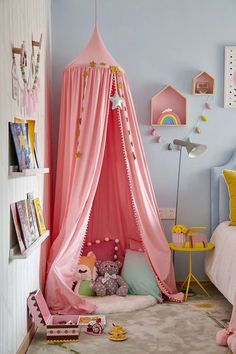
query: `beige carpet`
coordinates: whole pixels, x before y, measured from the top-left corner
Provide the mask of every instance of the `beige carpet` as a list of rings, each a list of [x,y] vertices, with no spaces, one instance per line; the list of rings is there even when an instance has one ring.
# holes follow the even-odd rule
[[[219,328],[219,323],[223,325],[230,317],[232,306],[211,286],[207,286],[212,296],[208,298],[200,294],[197,289],[193,288],[193,293],[186,303],[181,304],[165,303],[152,306],[143,310],[127,313],[111,314],[107,315],[108,326],[106,327],[105,334],[101,336],[90,336],[82,333],[80,337],[80,342],[71,344],[55,345],[48,345],[45,338],[45,329],[38,331],[27,353],[30,354],[61,354],[66,353],[95,354],[142,354],[146,353],[159,354],[175,353],[182,354],[225,354],[230,352],[226,348],[217,346],[215,342],[215,335]],[[114,342],[110,341],[107,331],[112,322],[118,322],[128,329],[128,339],[123,342]]]

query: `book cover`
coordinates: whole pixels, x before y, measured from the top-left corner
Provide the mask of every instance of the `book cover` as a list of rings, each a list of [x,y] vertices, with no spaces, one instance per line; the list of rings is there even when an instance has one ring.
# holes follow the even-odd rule
[[[36,215],[33,199],[33,193],[27,193],[27,204],[29,219],[29,221],[31,232],[33,236],[33,238],[37,239],[40,236],[38,227]]]
[[[17,213],[16,205],[17,204],[13,203],[10,205],[12,217],[15,229],[18,242],[21,253],[23,253],[26,249],[23,239],[23,237],[20,225],[19,217]]]
[[[27,119],[27,120],[20,118],[14,118],[14,122],[17,123],[27,123],[28,125],[28,133],[29,143],[31,155],[31,162],[35,161],[34,160],[35,144],[35,120]],[[35,168],[35,164],[33,162],[31,168]]]
[[[28,248],[35,240],[31,232],[29,220],[28,210],[27,205],[27,201],[25,200],[20,201],[16,202],[16,205],[19,217],[21,228],[26,248]]]
[[[34,201],[34,203],[36,214],[38,226],[39,231],[40,235],[41,235],[46,232],[46,228],[44,220],[43,213],[39,198],[35,198]]]
[[[20,172],[24,169],[28,169],[32,167],[31,157],[31,153],[29,145],[28,132],[28,124],[26,123],[13,123],[11,122],[9,123],[12,136],[14,143],[16,153],[18,162],[19,170]]]

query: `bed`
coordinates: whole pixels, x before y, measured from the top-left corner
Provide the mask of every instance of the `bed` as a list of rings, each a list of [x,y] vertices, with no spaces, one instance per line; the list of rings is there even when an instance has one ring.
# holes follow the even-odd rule
[[[210,241],[215,243],[215,249],[207,255],[205,263],[205,271],[211,281],[232,305],[233,304],[236,291],[236,226],[229,226],[229,200],[227,187],[223,175],[223,170],[227,169],[232,170],[236,170],[236,152],[235,150],[228,162],[221,166],[211,168],[211,229],[212,235]]]

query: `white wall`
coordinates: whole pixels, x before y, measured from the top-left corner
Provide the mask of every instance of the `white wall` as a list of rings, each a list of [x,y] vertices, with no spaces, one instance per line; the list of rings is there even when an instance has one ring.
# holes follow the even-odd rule
[[[178,153],[167,151],[166,143],[158,145],[150,134],[150,98],[166,84],[174,85],[187,96],[189,105],[187,126],[174,128],[166,127],[159,128],[158,132],[167,142],[177,138],[184,138],[194,126],[197,118],[201,113],[205,98],[192,96],[192,78],[201,71],[209,71],[216,79],[215,109],[208,112],[209,122],[201,124],[202,134],[193,136],[194,141],[207,144],[209,150],[197,159],[190,160],[183,152],[181,176],[179,215],[179,222],[191,225],[210,225],[210,195],[209,174],[211,166],[222,163],[229,158],[232,151],[236,146],[236,109],[223,109],[224,45],[236,45],[236,4],[235,0],[98,0],[98,21],[103,39],[114,57],[127,73],[132,91],[142,138],[152,180],[159,207],[175,207],[178,160]],[[94,0],[53,0],[52,16],[53,72],[54,114],[54,144],[56,148],[61,79],[64,66],[74,58],[88,42],[94,26]],[[177,279],[183,279],[186,271],[186,257],[181,253],[176,256]],[[194,259],[196,273],[203,278],[203,255],[196,255]],[[165,222],[166,234],[170,234],[171,222]]]
[[[28,259],[9,261],[8,257],[10,248],[14,242],[11,237],[10,226],[10,203],[26,198],[26,193],[32,191],[43,200],[44,176],[13,179],[8,178],[9,148],[8,122],[13,120],[14,116],[20,116],[19,109],[11,97],[11,45],[19,47],[25,39],[27,52],[31,54],[31,35],[36,41],[43,33],[43,46],[40,67],[40,82],[41,86],[40,103],[34,117],[37,121],[38,141],[40,161],[44,164],[45,124],[45,117],[48,110],[48,98],[45,94],[46,85],[45,68],[50,58],[50,32],[51,2],[47,0],[0,0],[0,7],[0,129],[0,216],[0,300],[0,354],[15,354],[18,348],[27,332],[27,311],[26,300],[29,293],[39,287],[39,267],[40,249],[36,250]]]

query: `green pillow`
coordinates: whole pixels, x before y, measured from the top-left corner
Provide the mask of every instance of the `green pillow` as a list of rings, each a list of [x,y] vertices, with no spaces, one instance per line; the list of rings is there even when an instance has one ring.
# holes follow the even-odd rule
[[[141,295],[151,295],[157,299],[157,301],[162,301],[162,296],[150,264],[145,253],[143,252],[135,251],[127,249],[121,275],[122,275],[123,279],[127,282],[130,294]]]

